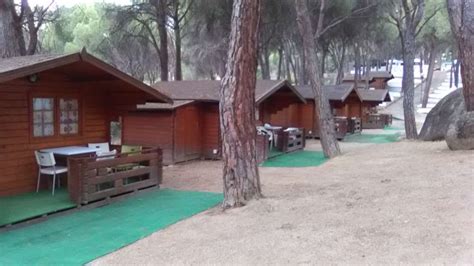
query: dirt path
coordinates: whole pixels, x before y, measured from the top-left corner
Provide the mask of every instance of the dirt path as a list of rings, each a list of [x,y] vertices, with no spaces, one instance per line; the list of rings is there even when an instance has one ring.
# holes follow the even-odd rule
[[[217,208],[183,221],[127,247],[97,260],[93,264],[239,264],[264,265],[273,264],[384,263],[473,263],[474,216],[473,176],[474,178],[474,152],[452,152],[447,149],[445,143],[400,142],[378,145],[376,150],[372,145],[352,146],[345,155],[316,168],[261,168],[262,184],[266,198],[252,203],[245,207],[223,213]],[[165,169],[165,186],[174,188],[213,191],[221,191],[221,162],[196,162]]]

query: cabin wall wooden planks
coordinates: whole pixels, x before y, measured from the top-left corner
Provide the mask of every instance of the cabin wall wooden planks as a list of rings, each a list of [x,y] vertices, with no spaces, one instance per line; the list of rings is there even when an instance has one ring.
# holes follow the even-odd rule
[[[33,151],[45,148],[75,145],[85,145],[91,142],[109,142],[109,126],[111,119],[122,115],[138,104],[146,102],[150,97],[143,92],[135,89],[116,80],[111,80],[106,82],[86,81],[77,81],[68,79],[66,74],[56,71],[47,71],[39,74],[39,80],[35,83],[28,82],[26,78],[22,78],[0,83],[0,168],[3,172],[0,176],[0,196],[11,195],[35,190],[37,175],[37,167]],[[57,134],[59,117],[56,105],[55,114],[55,136],[47,137],[33,137],[32,97],[53,97],[57,99],[63,97],[73,97],[79,99],[79,134],[64,136]]]
[[[167,165],[199,158],[216,158],[220,155],[218,103],[210,102],[195,102],[172,109],[160,109],[136,112],[131,112],[125,115],[123,121],[123,143],[135,145],[140,142],[147,145],[160,147],[163,151],[163,163]],[[215,155],[213,150],[217,150]]]

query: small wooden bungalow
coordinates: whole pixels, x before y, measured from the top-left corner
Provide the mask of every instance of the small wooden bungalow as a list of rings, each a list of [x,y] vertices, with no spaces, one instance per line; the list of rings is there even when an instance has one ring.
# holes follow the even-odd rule
[[[148,145],[159,146],[163,149],[163,159],[165,164],[171,164],[199,158],[219,158],[221,153],[219,117],[219,97],[220,81],[203,80],[199,81],[182,81],[158,82],[153,86],[173,98],[174,104],[155,104],[149,103],[138,106],[137,111],[128,113],[123,119],[123,140],[128,143],[143,142]],[[256,115],[259,124],[271,123],[271,116],[275,113],[293,103],[305,103],[304,99],[295,88],[286,81],[258,80],[256,87]]]
[[[355,116],[360,105],[360,101],[353,84],[351,83],[344,83],[339,85],[327,85],[322,88],[330,103],[332,110],[334,116],[344,116],[348,117]],[[286,109],[281,111],[293,114],[298,117],[299,123],[299,127],[305,128],[307,136],[317,136],[319,131],[319,124],[314,122],[317,121],[317,113],[315,113],[314,96],[312,89],[309,85],[301,85],[296,87],[297,89],[303,96],[306,99],[307,103],[303,104],[295,104]]]
[[[78,146],[86,148],[88,143],[104,143],[110,141],[110,125],[131,111],[136,110],[137,104],[151,102],[172,103],[171,99],[165,95],[96,58],[83,50],[82,52],[63,55],[34,55],[0,60],[0,168],[2,172],[0,176],[0,196],[12,195],[36,190],[38,167],[35,158],[35,151],[45,149],[69,146]],[[94,200],[106,195],[94,189],[102,180],[115,182],[118,187],[111,188],[107,193],[126,192],[129,188],[119,179],[136,174],[148,174],[155,179],[161,172],[160,153],[156,153],[133,158],[119,158],[97,162],[93,158],[82,162],[82,167],[68,168],[67,186],[74,202],[78,204],[83,203],[87,196],[98,193],[88,200]],[[137,160],[149,160],[148,166],[126,173],[114,175],[100,174],[99,168],[107,168],[119,164],[135,162]],[[82,183],[87,178],[95,178],[89,180],[89,187]],[[130,189],[139,188],[135,183]],[[149,180],[148,185],[156,181]]]
[[[362,124],[362,128],[366,129],[375,128],[380,128],[380,126],[376,126],[372,125],[375,121],[370,120],[371,115],[377,113],[376,107],[383,102],[390,102],[391,100],[388,89],[377,89],[373,90],[363,89],[357,89],[356,91],[360,99],[361,103],[359,112],[359,116],[361,119]]]
[[[366,76],[362,77],[358,82],[358,87],[361,88],[365,87],[368,78],[369,86],[370,88],[379,89],[386,89],[387,83],[390,80],[394,78],[394,77],[390,72],[384,71],[373,71],[375,72],[370,72],[368,77]],[[343,83],[353,83],[355,82],[354,75],[346,75],[343,79]]]

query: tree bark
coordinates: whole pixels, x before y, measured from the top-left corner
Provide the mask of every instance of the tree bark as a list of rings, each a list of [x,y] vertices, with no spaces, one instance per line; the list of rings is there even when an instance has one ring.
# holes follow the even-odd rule
[[[173,18],[174,22],[175,46],[175,62],[175,80],[182,80],[182,40],[181,33],[180,18],[179,13],[180,5],[179,7],[180,1],[178,0],[173,1],[174,7],[173,6],[174,11]]]
[[[220,101],[220,118],[222,145],[222,151],[224,166],[223,172],[224,190],[223,208],[231,208],[245,205],[248,200],[261,198],[261,189],[256,156],[255,96],[256,76],[257,63],[258,29],[260,9],[260,0],[234,0],[231,24],[230,42],[226,70],[221,86]]]
[[[321,57],[321,77],[324,81],[324,76],[326,69],[325,70],[326,63],[327,51],[324,47],[322,50]]]
[[[454,75],[453,73],[454,79],[454,86],[457,88],[459,88],[459,80],[460,66],[461,60],[459,57],[456,61],[456,63],[454,69]]]
[[[360,72],[360,60],[361,56],[360,53],[360,49],[358,45],[356,44],[355,43],[354,50],[354,68],[355,66],[354,75],[354,80],[355,88],[358,88],[358,81],[359,81],[361,77]]]
[[[21,56],[21,50],[19,45],[21,36],[21,32],[19,32],[15,26],[18,23],[15,21],[16,13],[15,8],[13,0],[5,0],[0,2],[0,58],[6,58],[10,57]]]
[[[435,64],[437,54],[437,50],[434,44],[431,44],[431,49],[429,57],[429,64],[428,71],[423,94],[422,104],[422,108],[426,108],[428,102],[431,84],[432,82]]]
[[[450,18],[451,28],[457,42],[459,52],[458,52],[461,63],[461,71],[463,87],[463,94],[465,101],[466,111],[474,111],[474,4],[469,0],[447,0],[449,17]]]
[[[338,67],[337,75],[336,80],[336,84],[341,84],[343,80],[344,72],[345,57],[346,51],[346,46],[344,42],[342,45],[342,47],[341,56]]]
[[[269,58],[268,51],[265,49],[261,49],[258,57],[258,61],[260,66],[262,77],[262,79],[270,79],[270,73]]]
[[[160,43],[159,57],[160,59],[160,68],[161,72],[160,76],[162,81],[168,81],[169,70],[168,39],[168,34],[166,26],[167,22],[167,17],[168,17],[167,13],[168,9],[167,2],[168,1],[160,0],[157,6],[155,0],[155,6],[157,7],[158,23],[158,28]]]
[[[277,76],[277,80],[280,80],[281,78],[282,67],[283,55],[283,50],[284,49],[280,48],[278,50],[278,65]]]
[[[323,93],[321,87],[321,77],[319,68],[318,59],[316,53],[316,46],[313,40],[315,40],[307,6],[306,4],[306,0],[295,0],[295,4],[297,15],[297,23],[303,41],[303,45],[307,59],[307,68],[309,79],[315,98],[315,112],[319,113],[319,122],[320,138],[324,153],[326,157],[331,158],[338,156],[340,153],[339,145],[335,136],[335,124],[330,109],[329,101]]]
[[[410,29],[406,29],[403,38],[403,63],[404,61],[403,70],[403,77],[402,81],[403,97],[404,119],[406,138],[409,139],[416,139],[418,134],[417,133],[415,116],[414,97],[414,70],[415,48],[415,36],[414,32]]]
[[[402,47],[403,59],[403,76],[402,81],[403,103],[404,115],[405,133],[407,139],[417,139],[418,136],[416,126],[414,99],[414,92],[415,88],[414,81],[414,64],[416,49],[416,43],[415,43],[417,28],[423,17],[424,13],[425,4],[424,0],[411,1],[407,0],[401,0],[401,9],[399,10],[397,24]]]

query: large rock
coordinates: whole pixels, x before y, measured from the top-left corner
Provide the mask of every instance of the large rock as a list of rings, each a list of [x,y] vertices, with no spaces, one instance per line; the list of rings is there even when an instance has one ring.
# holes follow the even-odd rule
[[[457,120],[449,126],[446,136],[446,141],[448,145],[451,150],[474,150],[474,112],[463,112]]]
[[[419,139],[427,141],[432,141],[441,140],[445,139],[446,134],[450,125],[452,125],[465,111],[464,103],[464,99],[462,93],[462,89],[457,89],[442,99],[428,114],[419,135]]]

